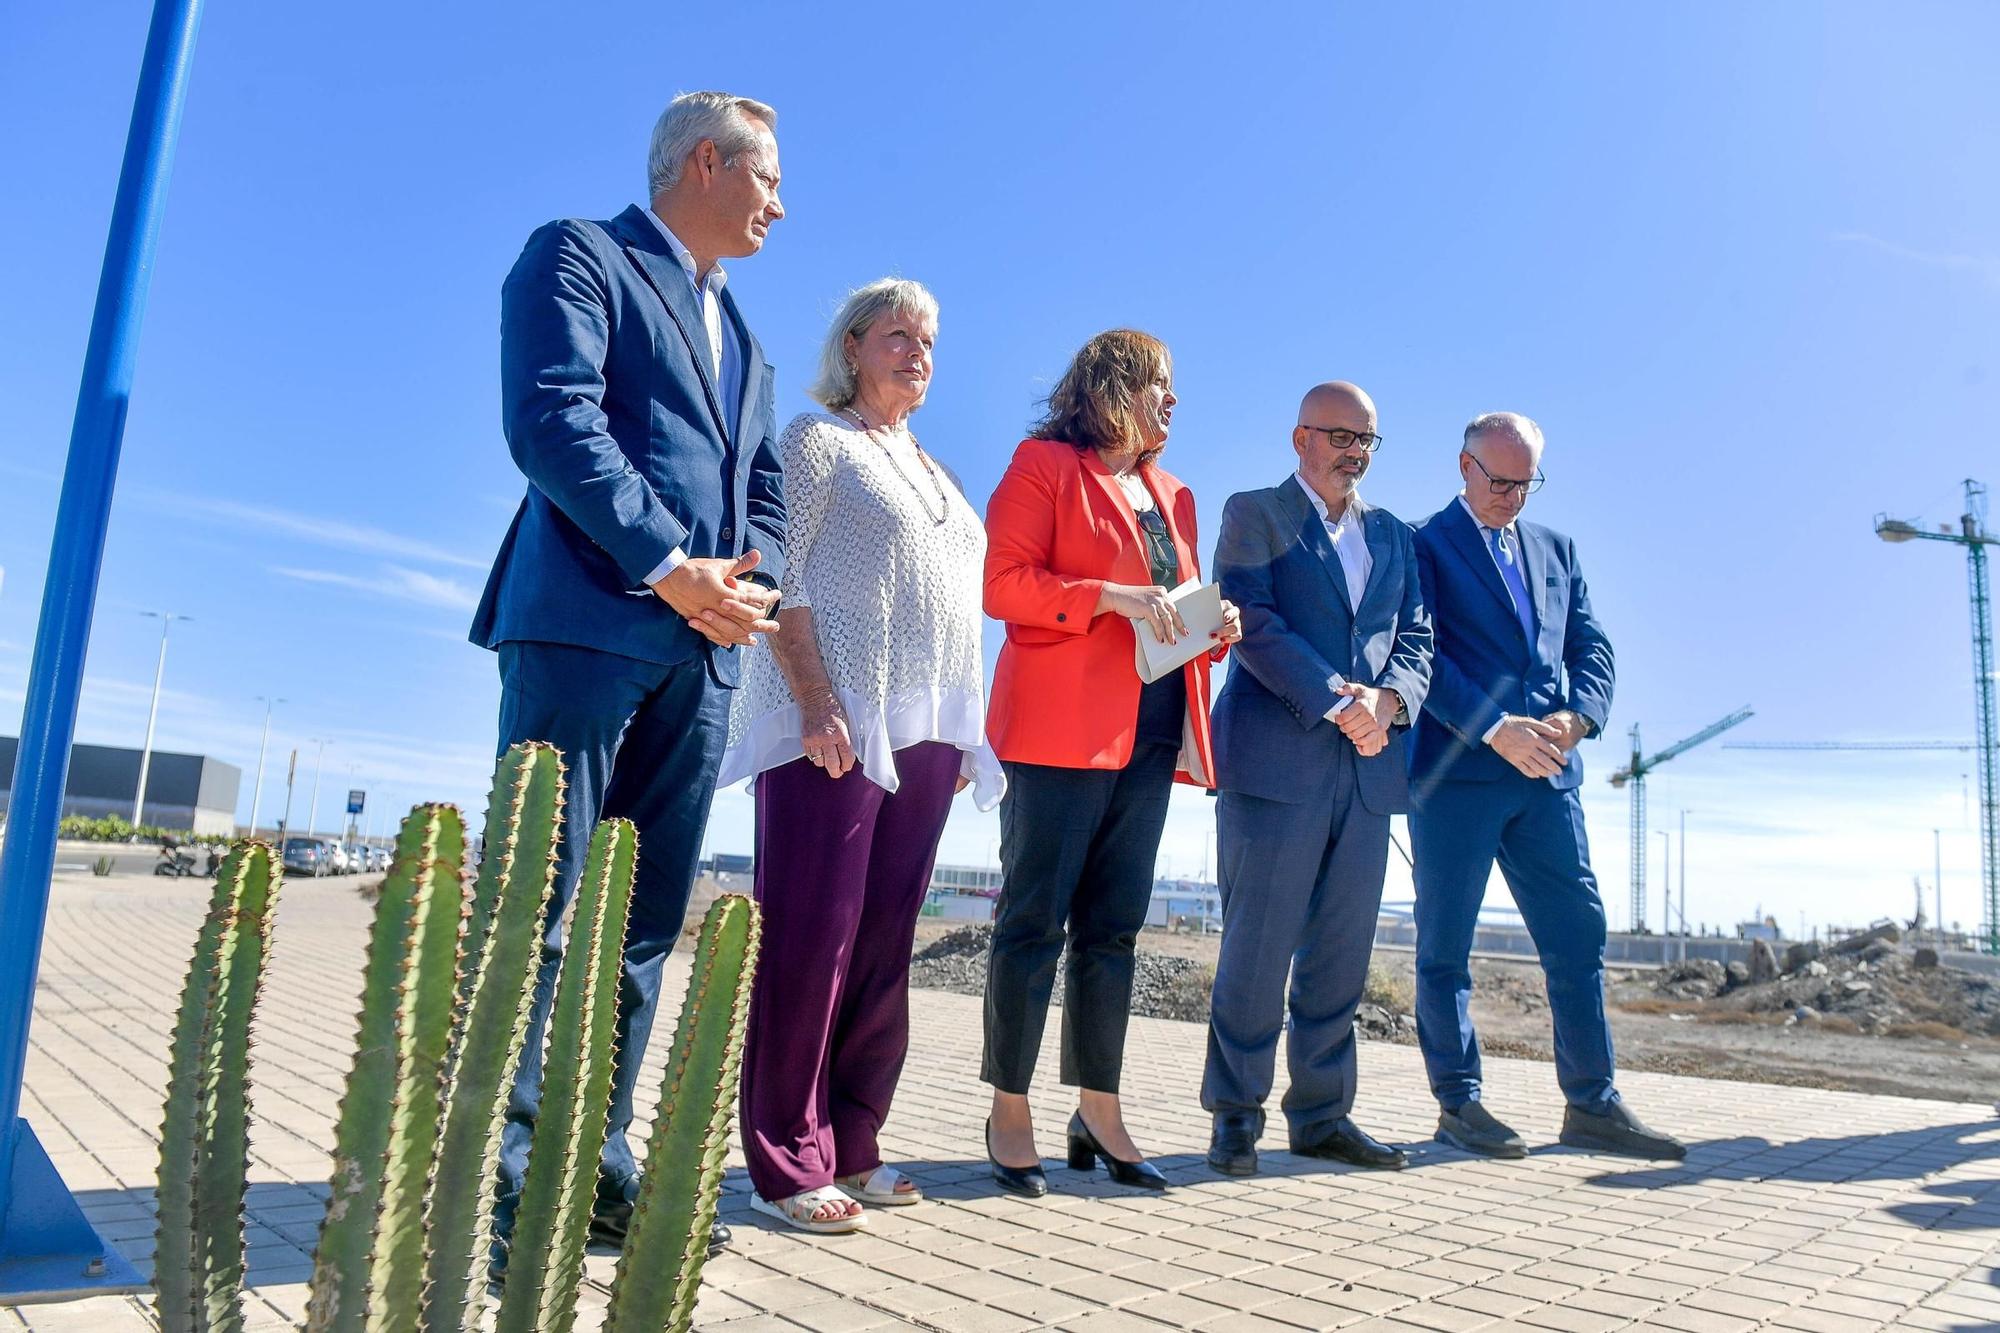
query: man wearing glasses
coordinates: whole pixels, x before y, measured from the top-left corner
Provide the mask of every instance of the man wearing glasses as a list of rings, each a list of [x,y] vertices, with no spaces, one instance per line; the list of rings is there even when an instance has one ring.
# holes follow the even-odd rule
[[[1224,920],[1201,1099],[1214,1118],[1209,1163],[1227,1175],[1252,1174],[1290,988],[1289,1087],[1283,1105],[1293,1153],[1399,1170],[1406,1154],[1371,1138],[1348,1117],[1357,1089],[1353,1018],[1365,985],[1386,868],[1391,814],[1409,809],[1403,734],[1423,703],[1430,675],[1431,630],[1421,598],[1411,529],[1387,511],[1364,503],[1356,489],[1380,443],[1373,401],[1353,384],[1319,384],[1304,397],[1293,432],[1296,472],[1276,487],[1233,495],[1222,517],[1215,566],[1223,596],[1240,607],[1244,632],[1212,716],[1217,775],[1218,865]]]
[[[1424,601],[1434,620],[1436,641],[1432,686],[1416,730],[1411,765],[1419,1040],[1441,1113],[1437,1138],[1467,1151],[1503,1159],[1526,1156],[1525,1142],[1481,1104],[1481,1059],[1470,1011],[1469,957],[1480,907],[1496,858],[1543,963],[1552,1018],[1557,1078],[1568,1104],[1559,1140],[1569,1146],[1652,1159],[1680,1159],[1686,1150],[1675,1138],[1649,1129],[1623,1104],[1614,1086],[1613,1047],[1604,1004],[1605,913],[1589,860],[1578,789],[1583,777],[1577,742],[1601,733],[1608,717],[1614,677],[1612,646],[1592,613],[1572,540],[1547,528],[1518,521],[1528,495],[1542,486],[1543,435],[1534,421],[1515,413],[1490,413],[1467,425],[1458,461],[1464,492],[1418,528],[1415,543]]]

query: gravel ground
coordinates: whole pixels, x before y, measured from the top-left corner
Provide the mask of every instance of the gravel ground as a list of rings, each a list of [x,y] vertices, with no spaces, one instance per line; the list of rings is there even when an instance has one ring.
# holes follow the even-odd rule
[[[1801,980],[1749,987],[1717,999],[1662,990],[1659,969],[1622,970],[1609,975],[1610,1014],[1620,1067],[1749,1083],[1781,1084],[1945,1100],[1991,1102],[2000,1094],[2000,1041],[1946,1024],[1936,1014],[1978,1022],[1988,1012],[1982,988],[1950,977],[1920,976],[1907,960],[1878,956],[1868,961],[1879,984],[1914,1021],[1875,1025],[1881,1035],[1864,1035],[1838,1008],[1871,992],[1847,992],[1845,979],[1833,982],[1840,1000],[1819,1020],[1792,1021],[1798,1004],[1778,1005]],[[1553,1057],[1549,1015],[1539,967],[1534,962],[1475,957],[1473,1010],[1486,1054],[1548,1061]],[[1134,1013],[1205,1022],[1218,938],[1147,930],[1140,937]],[[911,985],[975,995],[983,991],[990,926],[920,922]],[[1378,948],[1357,1026],[1364,1039],[1415,1044],[1409,1009],[1414,983],[1411,953]],[[1807,969],[1811,982],[1826,980]]]
[[[1192,958],[1167,955],[1142,946],[1137,953],[1132,1012],[1142,1016],[1201,1022],[1207,1022],[1214,966]],[[983,994],[992,933],[990,924],[962,926],[925,944],[921,939],[913,957],[910,983],[913,987],[973,995]],[[1059,960],[1052,1002],[1061,1005],[1064,991],[1063,964]]]

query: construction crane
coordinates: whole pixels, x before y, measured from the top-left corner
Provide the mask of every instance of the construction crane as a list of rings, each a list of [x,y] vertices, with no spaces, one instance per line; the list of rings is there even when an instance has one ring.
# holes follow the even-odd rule
[[[1964,479],[1965,507],[1956,527],[1941,525],[1933,532],[1914,522],[1876,515],[1873,530],[1884,542],[1899,543],[1911,540],[1943,541],[1964,546],[1967,552],[1973,647],[1976,765],[1979,776],[1982,909],[1986,952],[2000,955],[2000,737],[1996,737],[1995,662],[1990,619],[1985,547],[2000,545],[2000,538],[1985,531],[1986,486],[1972,479]]]
[[[1615,788],[1631,787],[1631,928],[1638,931],[1646,919],[1646,889],[1647,837],[1646,777],[1654,768],[1726,731],[1753,716],[1753,708],[1746,706],[1649,757],[1643,757],[1638,723],[1632,725],[1630,732],[1632,750],[1630,764],[1610,775],[1609,782]]]
[[[1781,742],[1740,742],[1726,743],[1722,748],[1730,750],[1776,750],[1809,751],[1845,750],[1876,751],[1972,751],[1975,747],[1971,742],[1930,741],[1785,741]]]

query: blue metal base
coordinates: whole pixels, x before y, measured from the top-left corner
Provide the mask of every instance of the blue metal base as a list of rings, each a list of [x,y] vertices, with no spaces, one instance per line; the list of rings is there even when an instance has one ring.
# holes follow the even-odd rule
[[[96,1234],[25,1119],[16,1122],[15,1151],[7,1214],[0,1218],[0,1305],[73,1300],[91,1296],[145,1291],[149,1285],[139,1272]]]

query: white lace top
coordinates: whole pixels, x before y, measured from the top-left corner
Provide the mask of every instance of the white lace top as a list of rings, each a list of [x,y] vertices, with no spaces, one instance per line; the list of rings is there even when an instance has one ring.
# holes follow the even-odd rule
[[[980,518],[942,467],[934,478],[907,443],[871,436],[841,417],[810,411],[793,419],[780,436],[788,535],[781,608],[811,607],[819,652],[848,719],[856,760],[867,777],[892,793],[900,785],[893,752],[924,741],[943,741],[965,752],[960,773],[974,782],[974,800],[982,811],[997,805],[1005,784],[998,762],[986,740],[981,639],[985,534]],[[735,691],[719,784],[734,783],[803,756],[800,710],[770,649],[761,645],[750,652],[741,688]]]

